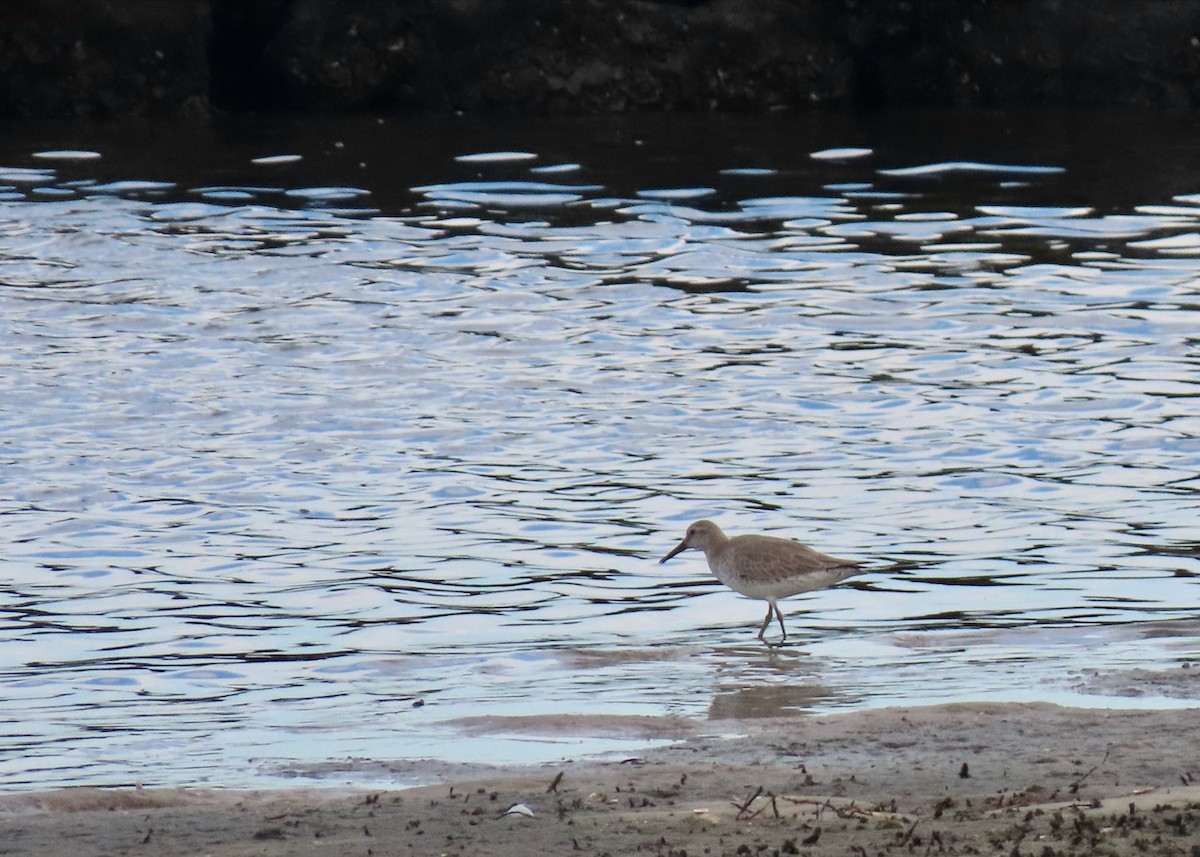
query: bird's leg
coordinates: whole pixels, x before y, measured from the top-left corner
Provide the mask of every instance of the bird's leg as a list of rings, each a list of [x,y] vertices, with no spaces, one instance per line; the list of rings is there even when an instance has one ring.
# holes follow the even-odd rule
[[[768,611],[757,636],[760,641],[766,642],[764,635],[772,617],[773,604],[768,601]]]
[[[776,602],[770,602],[770,606],[774,611],[775,616],[778,620],[782,636],[780,642],[781,644],[786,640],[787,636],[786,628],[784,626],[784,620]],[[770,615],[770,611],[768,612],[768,619]]]

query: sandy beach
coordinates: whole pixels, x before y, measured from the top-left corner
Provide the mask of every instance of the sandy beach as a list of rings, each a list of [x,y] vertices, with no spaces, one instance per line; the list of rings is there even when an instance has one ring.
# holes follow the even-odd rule
[[[1200,711],[1066,708],[1048,704],[957,704],[745,722],[606,717],[464,722],[464,730],[623,734],[680,738],[679,742],[617,760],[564,762],[531,768],[496,768],[429,763],[423,768],[434,785],[387,791],[312,789],[260,791],[167,789],[70,789],[0,797],[3,853],[52,857],[91,855],[412,855],[647,854],[668,857],[707,855],[864,855],[888,854],[1013,855],[1200,855]]]

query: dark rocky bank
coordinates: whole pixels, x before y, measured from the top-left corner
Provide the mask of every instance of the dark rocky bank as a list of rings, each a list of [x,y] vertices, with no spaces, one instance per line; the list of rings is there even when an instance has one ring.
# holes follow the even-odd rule
[[[517,111],[531,113],[592,113],[634,111],[772,111],[826,107],[923,106],[1020,107],[1061,105],[1190,108],[1200,103],[1200,0],[6,0],[0,7],[0,116],[87,116],[289,111]]]

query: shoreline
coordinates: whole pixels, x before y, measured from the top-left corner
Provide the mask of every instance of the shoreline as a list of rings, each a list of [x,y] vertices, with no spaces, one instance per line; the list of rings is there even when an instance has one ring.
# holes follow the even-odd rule
[[[10,5],[0,40],[0,114],[12,116],[146,116],[299,111],[430,112],[495,110],[526,115],[635,113],[640,111],[760,113],[906,106],[982,107],[1079,105],[1192,109],[1200,96],[1200,65],[1195,34],[1200,23],[1200,0],[1137,4],[1122,0],[1069,4],[1048,0],[1002,3],[956,0],[914,6],[905,0],[828,4],[762,0],[617,0],[566,3],[561,0],[494,0],[490,2],[390,0],[173,0],[46,0]]]
[[[9,854],[76,857],[79,853],[228,856],[291,854],[316,847],[319,853],[510,855],[557,853],[696,855],[898,853],[979,854],[1191,854],[1200,839],[1200,709],[1072,709],[1047,703],[957,703],[752,721],[669,722],[670,730],[691,729],[685,740],[611,761],[579,760],[534,766],[426,765],[438,784],[380,791],[339,786],[265,790],[72,788],[0,796],[0,824]],[[604,729],[644,736],[652,723],[620,724],[615,717]],[[714,737],[737,730],[744,738]]]

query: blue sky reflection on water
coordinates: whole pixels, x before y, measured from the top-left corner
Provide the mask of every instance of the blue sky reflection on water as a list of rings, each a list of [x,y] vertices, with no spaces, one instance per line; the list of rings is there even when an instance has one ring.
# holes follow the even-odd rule
[[[34,159],[47,141],[6,148],[0,166],[0,454],[6,476],[0,515],[7,571],[0,593],[0,683],[5,701],[0,788],[120,782],[253,784],[320,769],[356,782],[373,776],[340,759],[536,759],[618,748],[620,740],[466,737],[449,724],[460,717],[547,713],[737,716],[971,698],[1067,699],[1088,704],[1187,704],[1187,686],[1133,699],[1098,689],[1087,670],[1177,669],[1197,656],[1195,504],[1200,468],[1198,269],[1200,205],[1177,126],[1139,140],[1141,160],[1107,164],[1091,142],[1010,127],[1005,145],[967,132],[922,139],[869,123],[786,125],[788,146],[756,124],[744,133],[668,135],[651,120],[600,135],[440,128],[411,157],[380,165],[380,142],[361,128],[313,125],[203,139],[178,165],[149,150],[140,162],[117,140],[58,130],[52,148],[101,151],[101,159]],[[752,640],[762,610],[716,585],[695,553],[655,564],[698,517],[715,517],[729,532],[768,530],[872,562],[878,573],[786,606],[799,646],[769,653]]]

